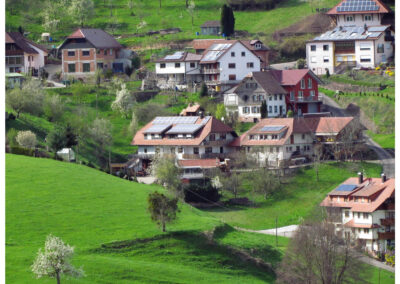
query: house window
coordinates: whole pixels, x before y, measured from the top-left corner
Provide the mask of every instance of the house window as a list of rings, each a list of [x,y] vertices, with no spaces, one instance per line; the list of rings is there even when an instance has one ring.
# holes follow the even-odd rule
[[[313,90],[310,91],[310,96],[313,97],[315,96],[315,91]]]
[[[323,45],[323,50],[325,51],[329,51],[329,45]]]
[[[236,80],[236,75],[234,74],[232,74],[228,76],[229,80],[232,81]]]
[[[228,66],[229,69],[235,69],[236,67],[235,63],[229,63]]]
[[[316,45],[311,45],[310,48],[311,51],[316,51]]]
[[[277,94],[274,95],[274,100],[276,101],[278,97],[277,98]]]
[[[360,45],[360,50],[371,50],[371,45],[370,44],[362,43]]]
[[[279,100],[282,100],[283,99],[283,95],[281,93],[279,96]]]
[[[364,234],[369,234],[369,229],[365,228],[364,229]]]
[[[272,96],[267,97],[269,98],[269,101],[272,101]]]
[[[294,101],[294,92],[292,91],[290,91],[290,100],[293,101]]]
[[[303,79],[301,79],[301,89],[304,89],[305,87],[305,80]]]
[[[114,50],[110,49],[110,55],[112,55],[112,51]]]
[[[68,73],[72,73],[76,72],[75,67],[75,63],[73,64],[68,64]]]
[[[68,56],[71,57],[75,56],[75,51],[68,51]]]
[[[269,106],[269,113],[272,113],[272,106]]]
[[[155,148],[155,152],[156,154],[160,153],[160,148],[158,147]]]
[[[254,68],[254,63],[252,62],[248,62],[247,64],[247,68]]]
[[[211,135],[210,133],[209,140],[210,141],[215,141],[215,135],[213,132]]]
[[[235,52],[231,52],[231,57],[235,57]]]
[[[360,62],[371,62],[371,58],[368,56],[361,56],[360,58]]]
[[[329,57],[325,56],[323,58],[323,62],[326,63],[330,62],[329,61]]]
[[[107,50],[104,50],[104,55],[107,55]]]
[[[241,56],[244,57],[245,57],[245,52],[241,52]]]
[[[244,114],[249,113],[249,107],[243,107],[242,109]]]
[[[178,153],[183,153],[183,147],[178,147]]]
[[[98,54],[100,54],[101,50],[99,49],[97,49],[96,52]]]
[[[90,63],[84,63],[82,64],[83,72],[90,72]]]
[[[255,45],[256,49],[260,49],[261,48],[261,44],[260,43],[256,43]]]
[[[199,148],[198,147],[194,147],[193,150],[194,154],[199,154]]]
[[[311,89],[312,89],[312,80],[310,77],[308,80],[308,88]]]
[[[98,62],[97,65],[97,69],[103,69],[103,63],[102,62]]]
[[[299,91],[298,94],[298,99],[303,99],[303,91]]]
[[[363,213],[363,217],[364,219],[368,219],[369,218],[369,214],[367,213]]]
[[[372,16],[370,15],[365,15],[364,17],[364,21],[372,21]]]
[[[252,107],[252,113],[259,113],[259,108],[257,107]]]
[[[166,64],[164,63],[160,63],[160,68],[166,68]]]
[[[350,22],[354,21],[354,20],[353,16],[345,16],[345,21]]]
[[[278,111],[278,107],[276,106],[274,106],[274,112],[277,113]]]
[[[143,152],[144,150],[144,153],[147,153],[147,148],[144,148]]]
[[[377,53],[384,53],[384,44],[378,44],[377,49]]]
[[[304,141],[305,137],[305,134],[302,134],[302,138]]]
[[[82,56],[90,56],[90,51],[88,50],[83,50],[82,52]]]
[[[180,68],[180,63],[175,63],[175,68]]]
[[[174,154],[175,152],[175,147],[171,147],[170,150],[171,154]]]
[[[212,153],[212,147],[206,147],[205,149],[205,153],[208,154]]]
[[[190,65],[191,68],[195,68],[196,66],[197,65],[193,62],[191,62]]]
[[[220,136],[220,140],[225,140],[226,138],[226,134],[225,133],[221,133]]]

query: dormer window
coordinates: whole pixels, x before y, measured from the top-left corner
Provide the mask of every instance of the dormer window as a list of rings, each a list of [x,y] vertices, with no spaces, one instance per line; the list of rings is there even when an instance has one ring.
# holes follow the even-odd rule
[[[260,49],[262,45],[260,44],[262,43],[256,43],[255,46],[256,49]]]

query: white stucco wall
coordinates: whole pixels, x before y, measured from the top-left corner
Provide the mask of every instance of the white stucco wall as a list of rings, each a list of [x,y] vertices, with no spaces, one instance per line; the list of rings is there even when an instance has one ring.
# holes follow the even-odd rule
[[[160,64],[162,63],[157,62],[156,65],[156,74],[184,74],[185,72],[185,62],[181,61],[183,62],[162,62],[165,64],[165,68],[160,68]],[[180,63],[180,67],[178,68],[175,67],[175,63]]]
[[[391,42],[386,42],[384,41],[385,35],[383,34],[379,39],[375,41],[374,48],[374,54],[375,62],[375,66],[379,65],[382,62],[387,62],[388,58],[392,57],[394,51]],[[383,44],[384,46],[384,53],[377,53],[379,44]],[[391,34],[394,36],[394,35],[392,32]]]
[[[334,53],[333,42],[311,42],[306,44],[306,49],[307,65],[309,69],[313,71],[317,75],[322,75],[326,74],[326,68],[330,69],[329,70],[330,74],[334,74]],[[313,45],[317,46],[315,51],[311,51],[311,46]],[[328,50],[326,51],[323,50],[324,45],[328,45]],[[328,60],[328,62],[324,62],[324,58]]]
[[[381,16],[377,14],[371,14],[365,13],[367,14],[363,14],[343,15],[338,15],[337,18],[337,26],[364,26],[365,24],[368,26],[373,26],[380,25],[381,23]],[[353,17],[353,21],[348,21],[346,20],[346,16],[351,16]],[[366,21],[365,16],[371,16],[371,20],[367,20]]]
[[[357,67],[361,67],[372,68],[376,65],[374,65],[375,60],[374,55],[374,41],[356,41],[355,44],[355,55],[357,63]],[[361,62],[361,58],[370,58],[371,62]],[[368,50],[361,50],[361,48],[371,48]]]

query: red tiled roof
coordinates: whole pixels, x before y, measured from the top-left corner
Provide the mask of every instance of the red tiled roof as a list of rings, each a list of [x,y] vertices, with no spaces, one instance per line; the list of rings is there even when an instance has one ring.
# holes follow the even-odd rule
[[[234,40],[216,39],[194,39],[190,44],[194,49],[199,50],[197,49],[203,50],[208,49],[212,44],[217,43],[233,43],[234,41]]]
[[[335,190],[328,194],[328,195],[320,204],[320,206],[331,207],[344,207],[351,208],[351,211],[356,212],[374,212],[380,206],[390,197],[394,194],[395,188],[395,179],[387,179],[385,183],[382,183],[380,178],[374,178],[365,180],[362,184],[358,184],[358,178],[353,177],[346,180],[343,184],[354,184],[359,186],[351,192],[358,194],[355,196],[363,196],[368,197],[374,194],[379,193],[379,194],[375,199],[370,202],[355,202],[354,199],[350,201],[334,202],[330,201],[330,194],[335,195]],[[384,187],[383,190],[378,190],[380,186]]]
[[[346,227],[357,228],[380,228],[381,226],[377,224],[358,224],[354,223],[354,219],[353,219],[343,225]]]
[[[203,28],[208,27],[220,27],[221,25],[220,21],[216,20],[212,20],[214,21],[207,21],[203,23],[200,27],[202,28],[205,27]]]
[[[337,134],[347,126],[353,119],[353,117],[309,117],[305,118],[269,118],[263,119],[237,139],[230,144],[233,146],[239,146],[284,145],[292,133],[312,133],[316,134],[329,133]],[[279,140],[249,140],[249,135],[260,133],[261,128],[265,126],[276,126],[278,125],[287,127],[281,130],[286,132]]]
[[[178,165],[183,168],[197,167],[204,168],[214,168],[219,166],[220,162],[218,159],[194,159],[190,160],[178,160]]]
[[[188,107],[187,107],[180,112],[180,116],[181,115],[185,116],[188,112],[194,113],[198,111],[200,109],[200,105],[196,103],[197,104],[192,105],[188,105]]]
[[[379,10],[375,11],[347,11],[339,12],[337,11],[337,7],[341,6],[343,2],[347,1],[345,0],[343,0],[335,6],[326,13],[328,15],[334,15],[353,14],[367,14],[365,13],[371,14],[388,13],[390,12],[390,8],[389,8],[383,3],[378,0],[372,0],[379,6]]]
[[[280,84],[284,86],[292,86],[297,85],[300,81],[310,70],[308,69],[295,69],[291,70],[272,70],[270,71]]]
[[[200,61],[200,60],[202,56],[201,54],[187,53],[186,57],[185,57],[184,61],[188,62],[193,61]]]
[[[148,140],[144,138],[144,132],[152,126],[152,122],[150,122],[136,133],[130,145],[170,145],[172,146],[200,145],[203,140],[211,133],[231,133],[235,136],[237,136],[233,129],[227,125],[217,119],[211,116],[204,126],[194,138],[184,139],[169,139],[165,137],[161,139]],[[208,117],[202,118],[198,117],[198,118],[195,124],[200,124],[204,120]]]

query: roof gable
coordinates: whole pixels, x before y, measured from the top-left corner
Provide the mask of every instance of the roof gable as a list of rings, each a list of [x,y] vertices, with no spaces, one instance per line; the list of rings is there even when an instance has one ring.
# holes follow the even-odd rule
[[[114,48],[118,49],[123,47],[122,46],[119,42],[115,40],[115,38],[106,32],[100,29],[84,28],[80,28],[75,31],[69,36],[67,38],[64,42],[60,47],[60,49],[63,47],[66,42],[72,39],[85,39],[89,42],[96,48],[103,49],[110,48]]]
[[[375,14],[388,13],[392,10],[379,0],[370,0],[364,1],[363,5],[357,0],[343,0],[325,14],[331,15],[354,14],[366,14],[364,13]]]
[[[32,41],[27,40],[23,35],[18,32],[7,32],[6,35],[6,43],[14,43],[26,53],[31,54],[38,54],[37,50],[36,50],[28,44],[30,43],[33,45],[31,42]],[[42,49],[44,49],[44,47],[39,48]]]

